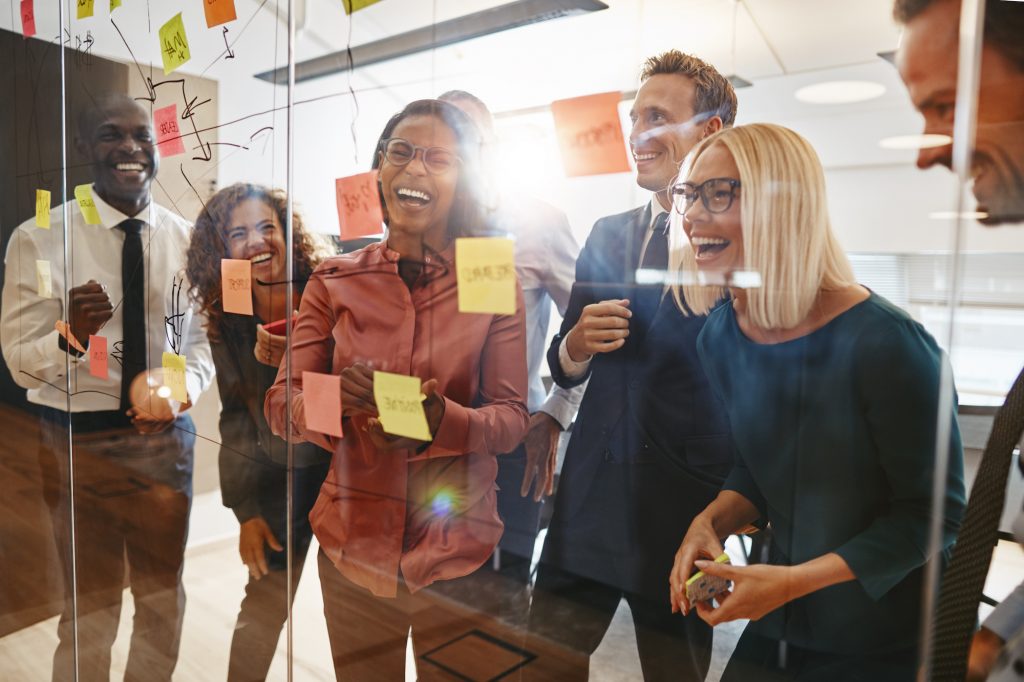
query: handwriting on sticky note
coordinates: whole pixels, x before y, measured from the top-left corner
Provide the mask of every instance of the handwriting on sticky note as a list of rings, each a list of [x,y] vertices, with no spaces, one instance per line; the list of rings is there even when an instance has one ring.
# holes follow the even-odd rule
[[[303,404],[305,424],[308,429],[336,437],[343,437],[342,426],[342,412],[340,376],[304,371],[302,375],[303,393]]]
[[[77,19],[81,19],[94,16],[94,0],[77,0]]]
[[[237,19],[234,0],[203,0],[203,3],[207,26],[211,28],[215,26]]]
[[[35,223],[38,228],[51,229],[50,216],[50,209],[51,195],[50,191],[46,190],[36,189],[36,204]]]
[[[250,260],[230,259],[222,259],[221,275],[223,308],[224,312],[248,315],[253,315],[251,283],[251,264]]]
[[[161,156],[168,157],[184,153],[185,150],[178,122],[178,117],[176,103],[156,110],[153,114],[154,118],[154,129],[156,133],[158,147]]]
[[[36,33],[36,28],[34,14],[34,0],[21,0],[20,11],[23,27],[23,33],[25,37],[33,37]]]
[[[44,298],[48,298],[52,297],[52,284],[50,266],[49,260],[36,260],[37,280],[37,290],[40,296]]]
[[[626,147],[618,112],[618,104],[621,98],[620,93],[612,92],[556,101],[551,104],[565,174],[569,177],[625,172],[630,170]]]
[[[383,430],[390,434],[426,441],[432,440],[423,407],[421,395],[421,382],[419,378],[378,371],[374,371],[374,396]]]
[[[460,238],[456,240],[455,260],[458,291],[458,304],[460,313],[514,314],[516,309],[516,278],[514,262],[514,243],[511,239],[497,237],[493,238]]]
[[[346,14],[351,14],[356,11],[366,8],[382,0],[341,0]]]
[[[383,216],[377,182],[379,173],[375,170],[370,172],[336,179],[336,194],[341,236],[342,240],[347,240],[365,236],[379,235],[382,231]]]
[[[90,225],[98,225],[102,223],[92,195],[90,184],[83,184],[75,187],[74,193],[79,206],[86,223]]]
[[[181,14],[180,12],[159,28],[159,37],[165,75],[170,73],[179,68],[190,59],[190,51]]]
[[[62,337],[63,336],[67,343],[80,353],[85,354],[87,351],[81,344],[71,330],[69,323],[62,320],[56,320],[54,327]]]
[[[109,379],[108,353],[108,346],[106,337],[97,335],[90,335],[89,340],[88,354],[89,362],[89,370],[91,375],[104,380]]]
[[[171,392],[170,398],[183,403],[187,402],[188,398],[185,381],[186,361],[185,356],[179,355],[169,352],[163,352],[162,357],[162,366],[163,370],[164,384]]]

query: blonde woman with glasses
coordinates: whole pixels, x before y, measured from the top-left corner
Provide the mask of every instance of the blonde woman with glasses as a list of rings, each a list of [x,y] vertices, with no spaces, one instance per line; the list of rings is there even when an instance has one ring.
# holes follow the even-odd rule
[[[720,131],[693,149],[687,177],[671,189],[687,242],[673,255],[682,283],[673,293],[681,309],[710,316],[698,339],[698,353],[715,392],[725,403],[738,453],[736,464],[718,497],[693,521],[677,553],[670,580],[672,606],[686,613],[694,608],[710,625],[750,618],[722,680],[806,679],[912,680],[919,637],[924,564],[931,558],[928,533],[940,392],[954,390],[941,379],[946,358],[934,339],[901,309],[856,282],[849,263],[830,227],[822,166],[810,144],[791,130],[776,125],[756,124]],[[749,566],[726,566],[710,561],[722,554],[722,539],[752,525],[772,527],[768,563]],[[952,456],[946,488],[942,561],[953,542],[965,502],[961,445],[954,413],[948,438]],[[712,602],[689,603],[684,583],[696,569],[731,581],[731,590]],[[711,311],[725,287],[731,300]]]

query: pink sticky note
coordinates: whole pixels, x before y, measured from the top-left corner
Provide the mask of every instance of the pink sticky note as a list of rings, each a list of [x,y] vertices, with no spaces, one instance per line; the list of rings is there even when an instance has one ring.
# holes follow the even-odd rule
[[[72,347],[83,354],[87,352],[85,348],[80,343],[74,334],[71,332],[69,324],[61,320],[57,320],[55,323],[55,328],[65,339]]]
[[[168,157],[184,153],[185,150],[179,126],[176,104],[172,104],[154,111],[154,127],[157,137],[158,148],[161,156]]]
[[[101,379],[105,380],[109,379],[107,341],[106,337],[95,335],[90,335],[88,353],[90,374]]]
[[[304,412],[306,427],[314,431],[338,437],[343,437],[341,421],[342,417],[341,410],[340,376],[304,371],[302,375]]]
[[[225,312],[247,315],[253,315],[251,284],[251,264],[250,260],[228,259],[222,259],[222,292],[223,308]]]
[[[36,34],[36,30],[34,14],[34,0],[21,0],[20,8],[23,27],[23,34],[27,37],[31,37]]]
[[[377,182],[378,172],[374,171],[336,179],[336,193],[341,235],[342,241],[365,236],[378,235],[382,233],[383,216]]]

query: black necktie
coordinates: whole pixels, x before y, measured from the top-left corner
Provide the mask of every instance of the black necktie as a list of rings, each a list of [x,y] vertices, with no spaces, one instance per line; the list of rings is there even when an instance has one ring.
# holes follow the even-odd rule
[[[129,391],[132,380],[147,368],[144,266],[141,232],[145,222],[135,219],[128,219],[121,222],[117,227],[125,232],[121,266],[123,294],[122,304],[123,312],[122,376],[120,400],[120,408],[122,412],[131,407]]]
[[[662,212],[655,220],[652,228],[652,232],[639,267],[646,269],[663,271],[668,267],[668,222],[669,216],[668,212]]]
[[[998,539],[998,526],[1004,505],[1007,480],[1013,452],[1024,430],[1024,372],[1022,370],[997,414],[972,487],[963,521],[949,565],[943,577],[937,607],[932,645],[931,681],[964,682],[970,644],[977,618],[979,605],[993,550]]]
[[[649,239],[639,265],[640,269],[654,271],[655,277],[650,279],[640,278],[638,285],[634,311],[639,313],[638,321],[645,328],[650,326],[661,301],[664,284],[664,275],[668,265],[668,212],[661,214],[655,219]]]

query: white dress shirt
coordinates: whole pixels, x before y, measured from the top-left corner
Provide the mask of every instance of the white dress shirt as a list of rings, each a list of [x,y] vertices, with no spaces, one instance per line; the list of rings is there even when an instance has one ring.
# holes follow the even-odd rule
[[[27,389],[28,401],[66,411],[69,405],[66,394],[67,376],[70,371],[71,412],[117,410],[120,406],[121,367],[117,358],[123,334],[121,255],[126,234],[115,226],[129,217],[110,206],[93,190],[92,194],[102,224],[87,225],[75,200],[66,204],[71,227],[67,232],[69,261],[65,264],[64,249],[63,206],[50,210],[51,229],[37,228],[34,217],[15,229],[7,249],[0,326],[3,355],[16,383]],[[145,263],[148,367],[160,368],[164,351],[186,356],[186,390],[193,405],[212,380],[214,368],[202,317],[190,302],[184,270],[192,227],[182,218],[153,203],[134,217],[146,223],[141,232]],[[88,355],[77,357],[60,349],[55,323],[67,318],[67,290],[93,280],[103,284],[115,309],[112,317],[97,333],[107,338],[109,378],[99,379],[90,373]],[[41,295],[36,262],[48,261],[52,295]]]

